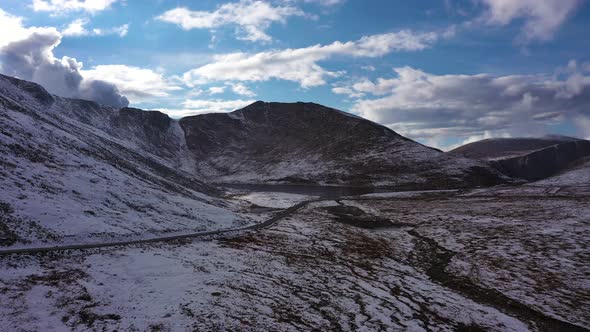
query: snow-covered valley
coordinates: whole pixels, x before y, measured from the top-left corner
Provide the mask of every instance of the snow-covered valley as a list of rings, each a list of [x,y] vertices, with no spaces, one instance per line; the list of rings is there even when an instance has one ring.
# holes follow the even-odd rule
[[[1,256],[0,292],[2,325],[24,330],[267,330],[297,331],[306,330],[499,331],[585,331],[590,325],[587,315],[590,305],[587,295],[590,288],[587,239],[590,234],[588,197],[571,198],[549,195],[527,196],[518,199],[444,192],[420,192],[400,197],[353,197],[311,203],[267,229],[243,232],[219,238],[31,255]],[[250,194],[245,199],[274,208],[289,200],[300,201],[297,196]],[[378,227],[364,227],[372,222],[378,222]]]
[[[590,221],[590,166],[583,157],[553,176],[533,183],[507,177],[486,161],[454,156],[415,143],[381,126],[314,104],[257,103],[234,113],[173,120],[158,112],[103,107],[92,102],[54,97],[37,85],[0,75],[0,328],[9,331],[318,331],[590,331]],[[225,182],[253,185],[220,187],[213,184]],[[322,126],[322,118],[338,124],[331,127]]]

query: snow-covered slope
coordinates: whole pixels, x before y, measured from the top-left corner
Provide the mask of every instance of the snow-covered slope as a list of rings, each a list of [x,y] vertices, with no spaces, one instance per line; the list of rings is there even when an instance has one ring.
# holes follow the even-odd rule
[[[90,102],[64,99],[50,95],[39,85],[0,75],[0,189],[0,245],[53,240],[64,242],[72,241],[81,242],[95,236],[124,235],[135,236],[153,233],[224,228],[242,223],[242,218],[227,209],[227,202],[215,197],[218,191],[191,174],[177,170],[184,159],[178,157],[182,151],[182,132],[177,122],[160,113],[106,108]]]
[[[590,187],[590,157],[586,157],[578,160],[572,164],[565,170],[554,176],[534,183],[535,185],[552,186],[577,186]]]
[[[388,185],[406,188],[442,188],[497,184],[507,180],[485,162],[442,153],[405,138],[385,127],[364,119],[313,103],[273,103],[257,102],[245,108],[228,114],[204,114],[181,119],[180,123],[186,134],[187,145],[197,160],[196,173],[216,182],[267,183],[279,182],[298,183],[364,185]]]

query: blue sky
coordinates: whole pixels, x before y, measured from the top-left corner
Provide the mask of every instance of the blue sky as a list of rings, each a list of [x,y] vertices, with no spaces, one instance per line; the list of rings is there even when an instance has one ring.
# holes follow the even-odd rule
[[[54,93],[71,97],[91,99],[107,104],[161,110],[175,117],[214,111],[230,111],[256,100],[275,101],[312,101],[354,113],[383,124],[406,136],[432,146],[447,149],[462,143],[490,137],[536,136],[554,133],[590,138],[590,37],[590,8],[583,0],[450,0],[443,1],[347,0],[226,0],[220,1],[134,0],[5,0],[0,3],[0,29],[11,32],[0,37],[0,63],[2,72],[41,83]]]

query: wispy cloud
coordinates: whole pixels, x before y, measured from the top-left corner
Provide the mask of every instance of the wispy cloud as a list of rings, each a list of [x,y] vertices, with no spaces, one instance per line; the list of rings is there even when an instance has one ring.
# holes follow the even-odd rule
[[[232,90],[234,93],[242,96],[251,97],[255,97],[256,93],[251,90],[245,85],[241,83],[231,83],[230,85]]]
[[[183,79],[186,84],[191,86],[214,81],[265,81],[276,79],[298,82],[302,87],[307,88],[325,84],[327,78],[341,76],[343,72],[328,70],[319,65],[319,62],[338,55],[353,57],[379,57],[395,51],[418,51],[428,48],[444,34],[434,32],[420,33],[404,30],[403,31],[367,36],[355,41],[343,42],[338,41],[327,45],[316,45],[303,48],[268,51],[253,54],[243,53],[224,54],[215,56],[213,62],[187,72],[183,75]]]
[[[519,41],[526,42],[537,40],[544,41],[552,39],[555,33],[559,28],[582,2],[582,0],[480,0],[487,8],[483,18],[487,24],[494,25],[505,25],[517,20],[523,20],[524,24]]]
[[[209,95],[221,94],[224,93],[224,92],[226,88],[225,86],[213,86],[215,87],[211,87],[208,89]]]
[[[68,12],[83,11],[91,13],[96,13],[107,9],[119,0],[33,0],[31,6],[34,11],[49,12],[53,14],[63,14]]]
[[[325,7],[332,7],[343,4],[347,1],[345,0],[279,0],[285,3],[290,4],[294,4],[300,2],[319,5]]]
[[[87,29],[86,26],[90,21],[87,19],[77,19],[72,22],[61,32],[63,36],[73,37],[90,36],[96,36],[117,35],[123,37],[127,35],[129,29],[129,25],[125,24],[117,27],[107,28],[97,28]]]
[[[304,0],[304,2],[309,3],[315,3],[324,6],[333,6],[342,4],[346,1],[344,0]]]
[[[265,1],[241,0],[237,2],[223,4],[213,11],[193,11],[184,7],[180,7],[167,11],[156,18],[161,21],[176,24],[185,30],[198,29],[214,29],[223,26],[237,26],[237,38],[242,40],[267,42],[273,39],[266,32],[272,23],[284,23],[290,16],[302,16],[305,14],[299,9],[289,5],[274,5]]]

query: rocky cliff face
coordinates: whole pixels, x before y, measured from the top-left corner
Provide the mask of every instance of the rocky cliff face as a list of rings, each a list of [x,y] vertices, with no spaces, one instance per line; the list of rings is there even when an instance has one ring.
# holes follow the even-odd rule
[[[137,150],[148,152],[154,157],[172,167],[185,169],[180,163],[187,152],[183,147],[184,135],[177,121],[170,119],[167,115],[157,111],[148,111],[132,108],[123,108],[119,109],[101,106],[91,101],[67,99],[56,97],[59,103],[59,107],[54,107],[54,112],[68,117],[90,127],[97,129],[109,137]]]
[[[196,161],[196,172],[210,181],[240,183],[297,183],[396,186],[400,188],[447,188],[497,184],[506,180],[487,163],[445,154],[412,141],[381,125],[334,109],[311,103],[273,103],[257,102],[245,108],[228,114],[206,114],[181,119],[180,124],[184,130],[187,144]]]

